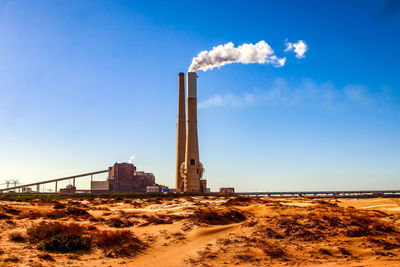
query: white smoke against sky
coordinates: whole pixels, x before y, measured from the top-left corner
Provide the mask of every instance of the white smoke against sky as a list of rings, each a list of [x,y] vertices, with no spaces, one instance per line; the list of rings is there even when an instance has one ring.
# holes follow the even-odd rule
[[[286,42],[286,48],[284,51],[286,52],[293,51],[296,55],[297,58],[305,58],[305,54],[308,49],[308,47],[304,41],[302,40],[300,40],[296,43]]]
[[[128,163],[132,163],[135,158],[136,158],[136,154],[134,154],[129,158]]]
[[[229,64],[236,63],[249,64],[253,63],[264,64],[271,64],[275,67],[281,67],[285,65],[286,59],[285,57],[279,59],[275,54],[271,47],[264,41],[260,41],[256,44],[248,43],[243,44],[237,47],[231,42],[214,47],[211,51],[203,51],[198,54],[198,56],[193,58],[192,63],[189,68],[189,71],[203,70],[204,71],[211,70],[216,67],[220,67]]]

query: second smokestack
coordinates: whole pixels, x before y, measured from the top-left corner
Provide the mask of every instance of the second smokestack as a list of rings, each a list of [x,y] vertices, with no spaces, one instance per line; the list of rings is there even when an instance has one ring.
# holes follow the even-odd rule
[[[199,158],[198,133],[197,128],[197,76],[196,72],[187,72],[187,117],[186,140],[186,149],[185,162],[182,166],[182,168],[184,179],[184,192],[199,192],[203,191],[200,179],[203,173],[203,165],[200,163]]]

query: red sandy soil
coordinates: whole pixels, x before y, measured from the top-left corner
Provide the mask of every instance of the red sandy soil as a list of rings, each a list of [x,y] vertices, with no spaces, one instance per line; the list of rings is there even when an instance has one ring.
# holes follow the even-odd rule
[[[355,199],[259,198],[235,197],[213,197],[193,197],[111,200],[107,199],[83,200],[79,201],[71,199],[53,201],[35,200],[28,202],[14,202],[0,201],[0,266],[207,266],[335,266],[339,265],[352,266],[400,266],[400,200],[384,198]],[[39,250],[37,243],[31,242],[27,229],[42,222],[53,222],[56,221],[66,225],[77,224],[87,229],[84,234],[93,238],[93,245],[89,251],[59,252]],[[101,247],[97,241],[103,230],[128,230],[137,237],[143,246],[128,255],[121,255],[117,247]]]

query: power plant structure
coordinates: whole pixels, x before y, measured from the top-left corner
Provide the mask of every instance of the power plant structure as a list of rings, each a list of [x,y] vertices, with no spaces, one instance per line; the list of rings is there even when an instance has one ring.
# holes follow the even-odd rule
[[[163,191],[173,192],[173,190],[168,190],[168,187],[156,183],[154,174],[141,171],[137,171],[136,166],[130,163],[115,163],[114,165],[105,170],[71,176],[67,177],[59,178],[28,184],[17,186],[17,181],[14,182],[14,186],[10,187],[7,180],[7,188],[0,189],[0,193],[8,192],[17,193],[16,189],[23,192],[21,193],[42,193],[46,191],[45,189],[40,190],[40,187],[46,184],[54,183],[55,189],[50,192],[65,194],[88,193],[144,193],[148,192],[148,188],[150,188],[152,192],[165,192]],[[75,180],[79,178],[83,178],[85,177],[90,177],[90,189],[77,189],[76,186]],[[108,172],[108,176],[107,180],[99,181],[93,181],[93,175],[102,174]],[[59,184],[63,181],[69,181],[73,183],[67,185],[66,188],[59,188]],[[33,187],[37,187],[34,192]]]
[[[206,179],[201,179],[203,174],[203,166],[199,159],[198,131],[197,130],[197,76],[196,72],[187,72],[187,113],[186,128],[183,121],[186,117],[185,111],[184,94],[184,74],[180,72],[179,77],[178,110],[177,133],[177,159],[176,182],[177,188],[184,192],[191,193],[197,193],[206,192]],[[182,135],[186,129],[186,136]]]
[[[185,74],[181,72],[179,75],[178,98],[178,105],[177,128],[177,148],[176,171],[176,188],[182,191],[183,193],[184,189],[184,182],[181,173],[180,169],[182,164],[185,160],[186,133],[186,124],[185,101],[185,91],[184,80]]]

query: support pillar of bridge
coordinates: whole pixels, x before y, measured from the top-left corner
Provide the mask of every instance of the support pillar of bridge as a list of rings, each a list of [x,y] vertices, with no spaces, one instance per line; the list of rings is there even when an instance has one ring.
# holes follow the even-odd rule
[[[58,191],[58,183],[56,180],[55,185],[55,193],[59,192]]]
[[[73,185],[75,188],[75,178],[73,178]]]
[[[40,192],[40,184],[37,184],[36,187],[37,194],[38,193]]]

